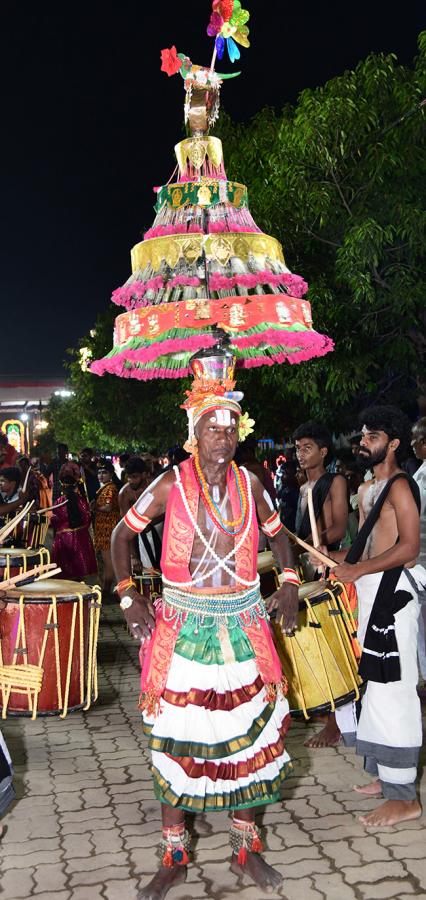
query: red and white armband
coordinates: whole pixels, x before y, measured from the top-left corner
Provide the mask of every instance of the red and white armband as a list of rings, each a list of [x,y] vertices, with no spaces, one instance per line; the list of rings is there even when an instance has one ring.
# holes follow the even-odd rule
[[[268,538],[272,539],[279,533],[283,526],[277,511],[274,511],[272,514],[265,522],[261,523],[261,528],[263,532]]]
[[[123,520],[127,527],[136,533],[140,533],[144,531],[152,521],[151,519],[138,513],[135,505],[128,510]]]
[[[278,576],[278,581],[280,586],[286,583],[289,583],[298,586],[301,584],[300,579],[295,569],[293,568],[285,567],[282,572]]]

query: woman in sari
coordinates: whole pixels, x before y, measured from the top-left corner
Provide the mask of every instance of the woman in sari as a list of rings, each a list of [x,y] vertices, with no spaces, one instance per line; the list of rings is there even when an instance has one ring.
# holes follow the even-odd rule
[[[62,570],[61,577],[77,580],[81,580],[85,577],[97,573],[96,557],[90,532],[91,516],[89,504],[81,494],[78,487],[80,476],[79,467],[74,463],[70,462],[63,465],[59,473],[60,477],[61,493],[57,500],[52,513],[51,521],[55,534],[51,555],[53,560]]]
[[[114,575],[111,557],[111,533],[120,519],[119,503],[118,498],[120,484],[115,474],[113,464],[108,461],[103,461],[98,470],[98,475],[101,486],[97,492],[94,503],[95,515],[95,550],[101,554],[103,563],[103,578],[102,589],[106,593],[111,591]]]

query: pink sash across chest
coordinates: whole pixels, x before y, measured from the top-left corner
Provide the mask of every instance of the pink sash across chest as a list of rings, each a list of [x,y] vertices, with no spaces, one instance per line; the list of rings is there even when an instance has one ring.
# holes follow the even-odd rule
[[[191,580],[190,565],[200,498],[200,491],[191,460],[187,460],[178,468],[191,516],[187,513],[177,481],[173,485],[168,499],[163,537],[163,547],[161,565],[163,575],[168,581],[185,585]],[[160,605],[156,613],[156,625],[151,642],[141,650],[141,697],[140,706],[149,714],[158,714],[160,700],[166,686],[169,669],[180,628],[164,619]],[[276,685],[282,682],[281,665],[272,638],[268,622],[260,618],[257,624],[241,625],[254,650],[258,670],[272,698]],[[257,572],[258,527],[254,502],[252,524],[241,543],[241,535],[236,537],[235,571],[237,576],[248,582],[254,582]],[[234,472],[229,468],[227,482],[233,517],[237,518],[241,508]],[[242,590],[244,585],[238,582],[235,590]],[[193,590],[198,591],[195,584]]]

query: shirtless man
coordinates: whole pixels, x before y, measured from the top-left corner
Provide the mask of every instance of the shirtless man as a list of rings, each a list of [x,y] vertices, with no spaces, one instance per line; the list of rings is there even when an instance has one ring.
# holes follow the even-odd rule
[[[402,470],[399,464],[410,442],[410,422],[397,408],[385,406],[370,408],[362,416],[362,435],[358,460],[374,471],[374,479],[360,487],[360,531],[350,551],[330,554],[337,560],[345,558],[333,572],[340,581],[356,583],[359,606],[359,638],[363,651],[359,672],[367,682],[358,725],[350,704],[335,713],[346,743],[355,744],[357,753],[365,757],[365,771],[375,776],[374,782],[354,789],[370,797],[383,795],[385,802],[373,811],[359,818],[364,825],[375,827],[388,826],[419,817],[421,813],[415,786],[418,756],[422,743],[422,728],[420,702],[416,691],[418,676],[416,655],[419,607],[417,592],[426,581],[426,570],[416,564],[419,548],[419,498],[417,485]]]
[[[307,504],[308,496],[308,488],[312,490],[318,531],[321,544],[327,547],[327,553],[339,547],[347,526],[349,509],[348,504],[347,483],[345,477],[340,474],[333,475],[325,471],[326,464],[331,460],[332,442],[331,435],[321,423],[310,421],[301,425],[293,435],[296,449],[296,455],[300,466],[305,472],[308,481],[301,486],[296,521],[296,534],[307,542],[312,543],[311,529]],[[325,727],[320,732],[307,741],[305,745],[314,749],[338,745],[340,738],[340,732],[337,726],[334,713],[329,713]]]
[[[285,632],[293,633],[297,623],[297,583],[290,546],[272,502],[257,477],[232,464],[237,444],[241,408],[231,392],[214,393],[209,380],[209,391],[194,391],[186,402],[194,457],[160,476],[141,496],[114,531],[112,549],[120,603],[131,633],[141,643],[145,655],[142,672],[142,703],[144,730],[149,737],[156,794],[162,805],[163,839],[160,844],[162,861],[157,872],[139,896],[145,900],[162,900],[172,887],[185,881],[190,840],[185,824],[185,811],[230,810],[233,815],[230,834],[232,870],[239,879],[244,873],[258,886],[261,897],[278,887],[282,876],[265,862],[254,818],[257,806],[277,801],[289,761],[283,739],[290,720],[288,704],[281,690],[282,671],[265,618],[257,573],[258,517],[273,546],[283,572],[283,584],[269,602]],[[141,533],[151,520],[166,512],[162,557],[163,597],[155,612],[151,603],[139,595],[130,576],[130,547],[135,533]]]
[[[158,569],[161,552],[161,540],[162,526],[155,523],[133,540],[131,555],[132,573],[139,574],[146,570]],[[139,457],[130,457],[126,463],[125,470],[127,479],[126,483],[121,489],[119,495],[119,504],[121,516],[124,517],[128,511],[147,487],[152,480],[150,465]]]

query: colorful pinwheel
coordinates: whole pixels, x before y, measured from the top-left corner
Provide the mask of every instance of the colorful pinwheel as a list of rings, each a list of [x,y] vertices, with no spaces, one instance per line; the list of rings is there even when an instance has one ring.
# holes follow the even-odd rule
[[[240,0],[213,0],[211,17],[207,30],[208,35],[215,38],[215,44],[218,58],[222,59],[226,47],[231,62],[234,62],[240,58],[240,51],[237,44],[247,47],[251,46],[248,39],[249,30],[246,24],[250,17],[250,12],[242,8]]]

